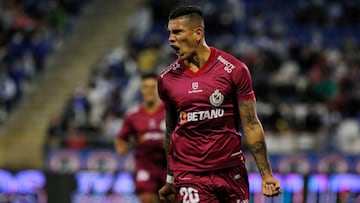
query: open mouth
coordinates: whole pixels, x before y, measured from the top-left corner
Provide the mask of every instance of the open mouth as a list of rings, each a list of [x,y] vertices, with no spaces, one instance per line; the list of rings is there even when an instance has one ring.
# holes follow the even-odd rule
[[[171,45],[171,47],[175,50],[176,54],[179,54],[180,52],[180,48],[174,45]]]

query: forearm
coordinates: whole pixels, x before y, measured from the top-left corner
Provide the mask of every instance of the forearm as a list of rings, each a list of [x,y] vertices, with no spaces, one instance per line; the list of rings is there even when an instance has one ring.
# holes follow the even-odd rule
[[[239,103],[239,111],[241,119],[245,137],[245,141],[257,164],[259,171],[263,177],[268,175],[272,175],[269,159],[268,157],[263,128],[257,116],[256,109],[256,103],[255,99],[252,99]]]
[[[118,154],[121,156],[125,155],[128,152],[129,148],[129,144],[128,142],[124,140],[119,138],[115,138],[114,142],[115,148]]]
[[[166,153],[167,165],[167,174],[169,175],[173,175],[173,172],[170,170],[169,165],[168,157],[170,152],[170,145],[171,133],[172,133],[171,131],[167,129],[166,131],[165,140],[165,149]]]
[[[257,125],[253,125],[252,128],[245,131],[243,132],[246,134],[245,139],[248,148],[255,160],[257,164],[260,173],[263,177],[265,176],[272,175],[272,172],[268,156],[267,148],[265,140],[263,128],[259,122]]]
[[[169,163],[170,147],[171,137],[176,125],[176,112],[171,109],[167,109],[166,112],[166,118],[165,116],[166,121],[166,125],[165,142],[165,147],[167,162],[167,174],[169,175],[173,175],[173,173],[170,169],[169,167]]]

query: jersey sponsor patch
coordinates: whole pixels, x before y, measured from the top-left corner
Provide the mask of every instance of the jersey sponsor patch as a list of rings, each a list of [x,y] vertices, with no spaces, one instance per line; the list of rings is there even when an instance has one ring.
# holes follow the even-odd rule
[[[180,68],[180,64],[177,62],[173,64],[168,68],[166,69],[160,74],[160,78],[162,78],[168,73],[173,70],[175,70],[179,68]]]
[[[201,89],[199,89],[199,82],[192,82],[192,89],[188,91],[188,94],[198,93],[202,93],[204,91]]]
[[[218,118],[223,117],[224,113],[224,109],[218,108],[219,109],[214,109],[202,111],[192,112],[180,112],[180,123],[183,124],[193,121],[200,121],[210,119],[214,119]]]
[[[139,181],[148,181],[150,178],[150,173],[148,171],[144,170],[139,170],[136,175],[136,180]]]
[[[233,69],[234,69],[237,67],[225,59],[221,56],[219,55],[217,59],[218,60],[225,65],[224,69],[227,73],[231,73]]]

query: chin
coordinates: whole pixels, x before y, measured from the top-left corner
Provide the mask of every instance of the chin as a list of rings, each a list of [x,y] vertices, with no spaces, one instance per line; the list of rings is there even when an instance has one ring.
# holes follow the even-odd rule
[[[188,58],[184,55],[178,55],[178,58],[182,60],[186,60]]]

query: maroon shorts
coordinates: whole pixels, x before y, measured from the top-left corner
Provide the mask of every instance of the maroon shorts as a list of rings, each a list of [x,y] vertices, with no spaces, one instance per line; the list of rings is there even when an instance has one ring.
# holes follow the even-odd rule
[[[135,182],[136,186],[135,191],[137,194],[147,192],[149,192],[157,194],[159,189],[165,184],[166,176],[166,167],[161,165],[151,164],[153,163],[147,163],[144,161],[137,161],[136,163],[135,178]]]
[[[178,202],[201,203],[249,203],[249,184],[248,179],[247,172],[244,166],[236,166],[231,168],[208,172],[196,172],[178,171],[174,171],[174,185],[177,191]]]

